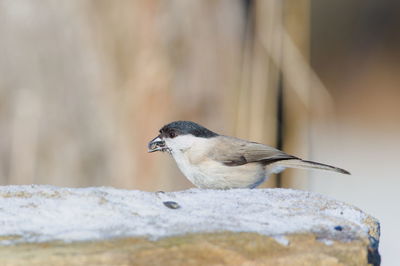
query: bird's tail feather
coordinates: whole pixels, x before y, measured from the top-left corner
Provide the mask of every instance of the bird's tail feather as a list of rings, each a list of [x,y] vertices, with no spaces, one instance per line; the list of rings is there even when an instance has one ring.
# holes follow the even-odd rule
[[[313,169],[317,169],[333,171],[338,172],[344,174],[349,174],[351,173],[343,169],[325,164],[320,163],[316,162],[298,159],[291,159],[289,160],[282,160],[275,163],[276,166],[281,167],[297,168],[308,169],[312,168]]]

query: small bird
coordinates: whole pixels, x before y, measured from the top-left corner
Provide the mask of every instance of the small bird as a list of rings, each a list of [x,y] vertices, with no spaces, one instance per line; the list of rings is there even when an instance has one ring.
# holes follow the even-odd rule
[[[163,126],[159,131],[159,135],[148,143],[148,152],[162,151],[171,154],[182,173],[196,186],[200,188],[211,189],[255,188],[266,180],[271,173],[279,173],[288,167],[293,168],[307,168],[327,170],[338,172],[344,174],[351,174],[343,169],[328,165],[311,161],[303,160],[295,156],[287,154],[279,150],[266,145],[237,138],[218,134],[196,123],[189,121],[176,121]]]

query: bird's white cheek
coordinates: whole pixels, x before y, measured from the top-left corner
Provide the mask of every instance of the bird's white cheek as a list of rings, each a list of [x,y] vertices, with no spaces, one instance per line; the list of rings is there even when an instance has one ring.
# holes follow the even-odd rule
[[[183,135],[185,136],[178,136],[172,139],[165,139],[165,142],[167,146],[168,147],[173,151],[183,151],[188,149],[192,147],[196,142],[196,137],[188,135]]]

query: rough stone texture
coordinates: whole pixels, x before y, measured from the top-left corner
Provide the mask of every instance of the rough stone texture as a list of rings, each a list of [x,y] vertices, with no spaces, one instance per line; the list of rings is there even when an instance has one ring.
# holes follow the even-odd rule
[[[24,244],[0,248],[1,265],[16,265],[20,264],[33,265],[68,265],[72,264],[85,265],[225,265],[367,265],[367,256],[366,243],[358,240],[350,243],[337,242],[327,245],[316,240],[313,234],[294,235],[287,237],[291,244],[287,246],[281,244],[272,238],[252,233],[217,233],[215,234],[200,234],[177,237],[165,238],[158,241],[153,241],[137,238],[120,239],[116,240],[67,244],[59,243]]]
[[[376,219],[349,205],[313,193],[283,189],[233,190],[222,191],[194,189],[180,192],[156,193],[99,188],[72,189],[43,186],[9,186],[0,188],[0,251],[1,265],[226,265],[366,265],[371,263],[379,266],[380,260],[378,251],[379,235],[379,224]]]

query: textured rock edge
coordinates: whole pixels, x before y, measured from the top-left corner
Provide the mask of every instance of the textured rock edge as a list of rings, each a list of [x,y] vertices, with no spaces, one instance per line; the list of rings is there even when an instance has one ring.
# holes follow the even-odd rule
[[[328,245],[320,241],[312,234],[297,234],[285,236],[288,241],[287,245],[281,243],[273,238],[253,233],[240,233],[225,232],[221,233],[195,234],[164,238],[157,241],[152,241],[142,238],[128,238],[99,241],[64,243],[60,242],[55,242],[28,244],[21,244],[10,246],[3,246],[0,251],[3,266],[17,265],[122,265],[240,265],[248,263],[252,265],[368,265],[370,258],[369,244],[368,240],[363,239],[355,240],[346,243],[338,241],[333,241]]]

